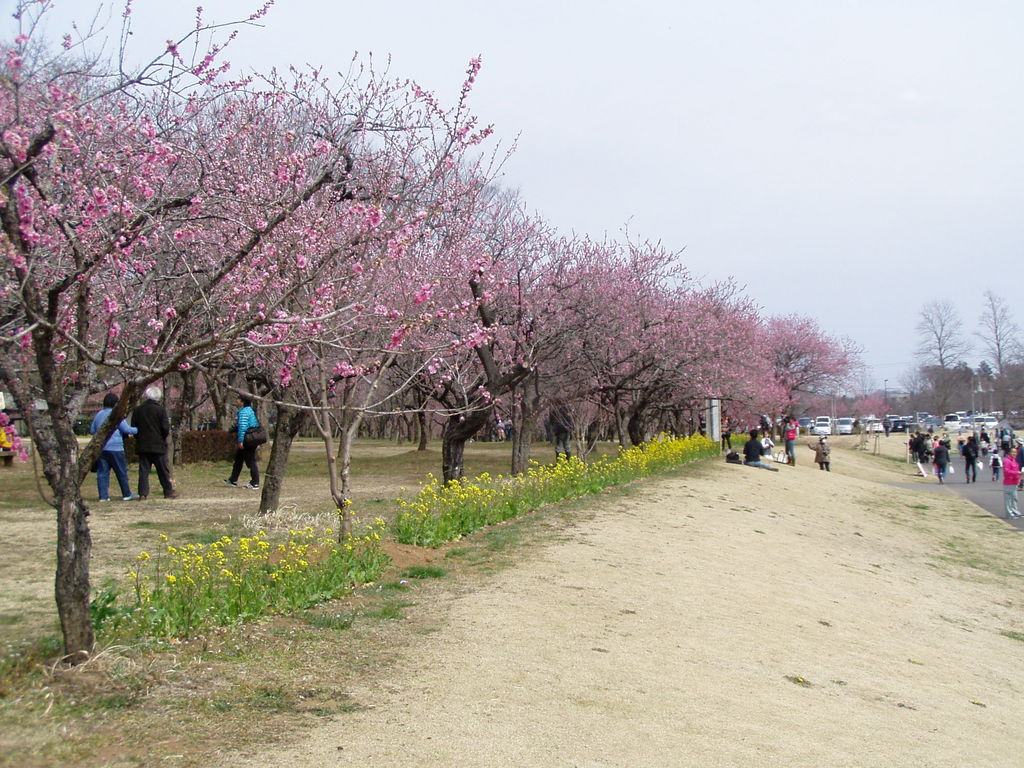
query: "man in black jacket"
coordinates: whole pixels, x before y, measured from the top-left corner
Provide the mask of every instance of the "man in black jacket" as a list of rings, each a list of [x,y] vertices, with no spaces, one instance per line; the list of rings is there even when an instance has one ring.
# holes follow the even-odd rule
[[[773,471],[779,471],[778,469],[767,464],[761,459],[764,454],[764,448],[757,429],[753,429],[749,432],[750,436],[743,448],[744,458],[744,464],[748,466],[754,466]]]
[[[962,455],[965,460],[965,482],[976,482],[976,464],[979,454],[978,445],[974,435],[969,435],[967,441],[961,451]]]
[[[155,467],[165,498],[173,499],[180,495],[174,490],[167,461],[167,438],[170,432],[170,425],[168,415],[164,407],[158,402],[162,396],[161,388],[155,385],[147,388],[144,401],[134,410],[132,421],[138,432],[136,439],[139,469],[138,493],[141,500],[145,500],[149,494],[149,478],[151,466]]]

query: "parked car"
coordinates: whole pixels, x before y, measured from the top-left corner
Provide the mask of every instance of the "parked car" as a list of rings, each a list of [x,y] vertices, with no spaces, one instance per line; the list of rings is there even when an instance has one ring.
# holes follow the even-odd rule
[[[890,432],[908,432],[908,421],[901,417],[891,421],[890,428]]]
[[[958,432],[965,427],[958,414],[947,414],[942,417],[942,428],[948,432]]]
[[[957,413],[947,413],[943,419],[942,427],[947,431],[952,432],[958,432],[962,429],[961,416]]]
[[[832,421],[830,417],[826,416],[820,416],[815,419],[813,430],[813,435],[832,435]]]
[[[849,435],[853,434],[853,427],[854,419],[849,417],[842,417],[837,419],[836,424],[836,431],[838,435]]]
[[[814,421],[811,417],[803,417],[798,419],[798,425],[801,430],[809,434],[813,429]]]
[[[866,431],[870,433],[872,432],[879,433],[884,432],[884,427],[881,420],[873,419],[866,422]]]
[[[984,430],[991,432],[989,433],[996,431],[998,427],[998,421],[995,416],[987,414],[980,414],[972,417],[972,425],[974,429],[979,431]]]

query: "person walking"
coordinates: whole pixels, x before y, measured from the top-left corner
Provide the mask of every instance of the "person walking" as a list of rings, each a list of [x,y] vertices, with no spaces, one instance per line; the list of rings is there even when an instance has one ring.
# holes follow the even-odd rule
[[[548,421],[554,445],[556,460],[562,455],[567,459],[571,458],[570,441],[572,429],[572,418],[570,413],[564,405],[558,404],[550,411]]]
[[[992,481],[994,482],[999,480],[1000,476],[1000,470],[1002,461],[998,451],[992,451],[989,456],[990,464],[992,471]]]
[[[1021,517],[1018,507],[1018,489],[1021,473],[1020,466],[1013,455],[1008,452],[1003,458],[1003,473],[1004,505],[1007,519],[1011,519]]]
[[[243,464],[250,470],[250,482],[244,487],[248,489],[258,489],[260,484],[260,477],[256,454],[259,445],[245,446],[245,434],[248,429],[259,426],[259,422],[252,405],[252,399],[245,396],[239,395],[236,402],[238,409],[236,420],[236,432],[237,442],[232,471],[230,477],[224,481],[228,485],[237,487],[239,478]]]
[[[965,483],[976,482],[976,467],[979,453],[978,446],[974,436],[970,435],[962,448],[962,455],[965,461]]]
[[[943,441],[938,441],[933,450],[933,457],[935,472],[940,484],[944,484],[944,479],[947,474],[947,470],[949,463],[949,446],[947,442]]]
[[[830,472],[830,447],[826,436],[821,436],[816,444],[812,442],[808,442],[808,447],[815,452],[815,456],[814,460],[819,466],[820,470]]]
[[[131,492],[123,440],[124,436],[138,434],[138,428],[129,425],[126,420],[122,420],[107,441],[96,462],[97,487],[99,501],[103,502],[110,501],[109,492],[110,472],[113,470],[121,490],[123,500],[128,501],[140,498]],[[97,412],[91,424],[90,434],[96,434],[108,419],[119,398],[115,393],[107,393],[103,400],[103,409]]]
[[[926,467],[929,462],[929,458],[931,454],[931,444],[927,437],[919,431],[911,444],[911,449],[915,456],[917,467],[920,472],[922,477],[927,477],[928,473]]]
[[[170,424],[167,412],[159,401],[163,394],[160,386],[152,385],[146,389],[144,401],[133,412],[132,422],[138,431],[136,436],[139,465],[138,495],[141,500],[147,499],[150,491],[149,479],[151,467],[155,468],[165,498],[172,499],[179,497],[179,493],[174,489],[167,460],[167,438],[170,433]]]

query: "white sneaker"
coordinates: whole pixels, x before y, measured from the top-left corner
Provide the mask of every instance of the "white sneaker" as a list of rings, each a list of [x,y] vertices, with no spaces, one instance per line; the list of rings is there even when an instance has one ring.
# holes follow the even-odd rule
[[[257,484],[253,484],[250,482],[245,485],[244,488],[249,489],[259,489],[259,485]]]

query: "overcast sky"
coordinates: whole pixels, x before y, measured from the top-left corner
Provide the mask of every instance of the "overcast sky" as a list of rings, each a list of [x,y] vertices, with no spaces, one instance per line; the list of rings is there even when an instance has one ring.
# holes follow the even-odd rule
[[[863,347],[875,384],[893,389],[913,362],[918,314],[926,299],[954,301],[968,330],[975,330],[985,289],[1014,300],[1024,252],[1021,216],[1024,211],[1023,1],[1017,0],[705,0],[573,1],[392,0],[373,4],[330,0],[279,0],[259,28],[246,29],[226,57],[241,69],[308,63],[344,70],[355,51],[390,60],[393,75],[412,78],[450,103],[456,98],[468,59],[481,54],[484,64],[473,99],[477,114],[506,142],[519,141],[503,181],[563,232],[617,233],[628,224],[631,233],[682,251],[693,274],[712,280],[733,276],[770,315],[797,312],[815,317],[828,332],[851,337]],[[193,9],[161,0],[135,0],[136,41],[157,44],[190,25]],[[70,18],[87,19],[98,4],[88,0],[57,0],[49,29],[56,38]],[[258,4],[247,0],[205,0],[206,19],[226,22],[244,16]]]

